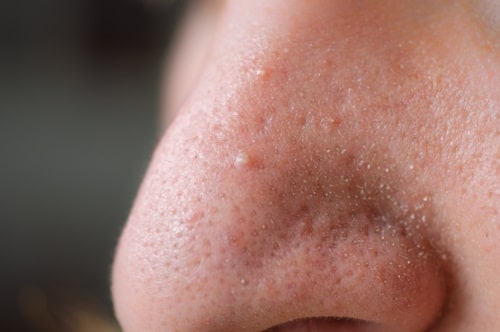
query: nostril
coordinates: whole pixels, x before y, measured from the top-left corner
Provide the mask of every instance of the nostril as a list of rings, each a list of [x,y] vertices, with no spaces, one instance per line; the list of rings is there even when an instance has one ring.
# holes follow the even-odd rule
[[[265,330],[264,332],[333,332],[331,331],[340,332],[370,332],[378,330],[378,327],[371,323],[360,320],[348,318],[330,317],[308,317],[287,322],[277,325]]]

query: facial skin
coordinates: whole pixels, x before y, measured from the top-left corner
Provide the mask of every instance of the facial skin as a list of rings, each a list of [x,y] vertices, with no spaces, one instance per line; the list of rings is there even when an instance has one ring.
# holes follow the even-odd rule
[[[500,19],[500,4],[493,1],[438,1],[232,0],[221,5],[213,34],[188,35],[182,44],[208,35],[207,52],[200,48],[198,66],[174,62],[172,81],[180,84],[170,90],[170,111],[178,114],[159,143],[119,243],[113,270],[112,288],[117,316],[126,331],[261,331],[274,327],[273,331],[424,331],[441,332],[500,331]],[[181,45],[177,59],[189,59],[193,53]]]

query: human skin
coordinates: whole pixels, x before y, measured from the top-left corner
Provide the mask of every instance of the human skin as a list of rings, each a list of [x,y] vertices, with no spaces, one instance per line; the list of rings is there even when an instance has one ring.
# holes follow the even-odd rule
[[[492,1],[433,1],[233,0],[222,4],[211,44],[196,73],[185,79],[179,69],[172,79],[186,83],[174,95],[170,112],[177,114],[158,145],[122,235],[113,267],[112,291],[117,316],[125,331],[262,331],[275,326],[275,331],[468,331],[500,331],[500,46],[500,4]],[[323,320],[318,317],[350,318]]]

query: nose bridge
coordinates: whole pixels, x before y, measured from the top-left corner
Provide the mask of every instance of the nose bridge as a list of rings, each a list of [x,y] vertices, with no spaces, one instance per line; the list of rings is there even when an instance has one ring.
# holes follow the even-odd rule
[[[323,72],[334,70],[332,63],[319,45],[303,42],[304,38],[293,32],[298,31],[305,32],[299,27],[315,20],[303,18],[299,11],[301,1],[291,1],[290,6],[296,10],[279,10],[284,2],[275,1],[271,3],[263,1],[228,1],[225,8],[222,12],[217,35],[206,63],[205,69],[182,110],[183,116],[192,128],[199,125],[199,135],[217,137],[221,143],[238,148],[234,143],[246,141],[250,144],[256,144],[256,139],[271,132],[275,123],[287,122],[291,125],[304,125],[314,117],[318,125],[321,120],[320,108],[310,106],[315,102],[323,105],[336,97],[337,91],[331,89],[327,93],[317,88],[326,84],[318,84]],[[330,117],[320,125],[332,128],[338,123],[338,118]],[[275,138],[284,138],[282,133],[273,132]],[[309,69],[315,65],[319,72],[313,74]],[[306,113],[317,113],[310,118]]]
[[[335,39],[341,39],[346,36],[338,27],[344,25],[345,21],[355,21],[355,18],[344,18],[336,23],[336,17],[342,17],[347,10],[339,8],[339,1],[313,1],[319,5],[314,5],[301,1],[243,1],[239,0],[227,2],[221,11],[215,39],[207,62],[207,71],[204,76],[211,86],[215,85],[223,85],[225,91],[216,91],[221,95],[227,95],[249,80],[267,81],[271,76],[289,80],[295,71],[308,71],[311,64],[315,66],[322,65],[316,62],[320,50],[331,51]],[[268,86],[276,94],[275,84]]]
[[[340,122],[340,118],[356,119],[355,126],[367,118],[360,110],[370,108],[372,113],[378,109],[377,104],[397,102],[382,100],[387,93],[381,91],[386,81],[392,79],[391,84],[400,84],[402,75],[394,69],[398,54],[386,46],[383,50],[379,47],[381,35],[385,38],[398,38],[385,28],[375,29],[377,21],[382,20],[375,15],[368,17],[352,1],[313,1],[315,6],[306,1],[287,1],[228,1],[221,14],[217,35],[207,59],[205,69],[182,110],[197,114],[190,118],[191,123],[200,123],[200,119],[206,119],[214,125],[205,129],[204,134],[215,133],[222,137],[221,130],[227,130],[240,137],[248,134],[255,137],[270,130],[274,123],[285,122],[304,126],[313,125],[320,130],[333,132]],[[274,137],[279,138],[287,132],[275,133]],[[301,139],[296,135],[292,139]],[[358,111],[359,117],[353,116]]]

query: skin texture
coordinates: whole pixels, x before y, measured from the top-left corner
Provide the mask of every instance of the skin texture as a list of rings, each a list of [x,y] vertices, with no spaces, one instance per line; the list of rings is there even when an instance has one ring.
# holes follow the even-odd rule
[[[117,316],[126,331],[338,331],[500,331],[500,215],[500,46],[495,3],[485,1],[476,6],[466,1],[263,1],[234,0],[218,6],[218,18],[205,48],[199,52],[196,69],[183,76],[183,65],[175,66],[170,82],[179,80],[181,88],[169,93],[175,119],[159,143],[119,243],[113,270],[113,294]],[[185,59],[183,41],[177,59]]]

